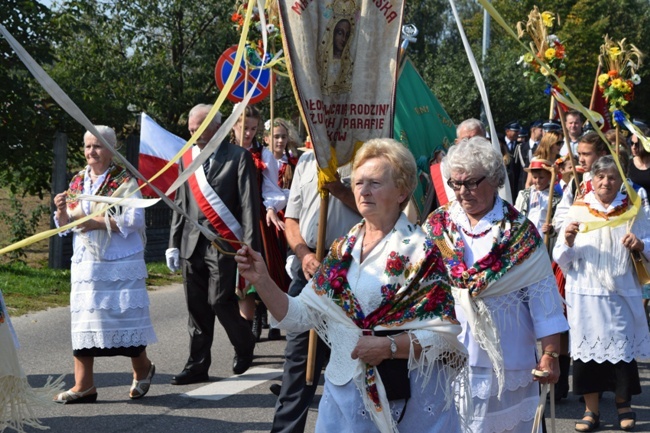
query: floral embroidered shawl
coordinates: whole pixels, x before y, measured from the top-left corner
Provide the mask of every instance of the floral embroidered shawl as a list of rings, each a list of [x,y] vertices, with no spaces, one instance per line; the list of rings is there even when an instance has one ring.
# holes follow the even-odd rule
[[[491,232],[494,238],[491,251],[470,266],[465,265],[464,259],[466,246],[462,237],[457,223],[452,220],[450,211],[453,206],[460,206],[457,201],[453,201],[431,213],[422,229],[432,237],[441,251],[456,304],[463,309],[474,337],[482,349],[486,351],[492,363],[499,385],[499,396],[503,390],[504,378],[503,356],[499,334],[489,309],[481,298],[489,296],[498,296],[519,290],[553,275],[551,263],[535,226],[512,206],[498,197],[494,207],[502,206],[503,219],[495,224]]]
[[[104,196],[112,196],[121,185],[132,179],[132,175],[121,166],[111,163],[109,167],[108,172],[95,195]],[[72,178],[67,194],[68,198],[68,212],[72,214],[79,204],[75,197],[83,193],[85,178],[87,169],[83,169]],[[70,215],[77,218],[83,215],[83,213],[79,215]]]
[[[468,267],[463,260],[465,245],[458,226],[450,217],[449,209],[455,202],[451,202],[430,214],[423,228],[433,239],[435,243],[441,250],[452,286],[467,289],[473,297],[479,296],[490,284],[503,276],[513,267],[523,262],[538,248],[542,245],[542,241],[534,225],[523,215],[507,202],[499,200],[503,207],[504,219],[499,223],[490,253],[476,261],[473,265]]]
[[[126,169],[118,165],[111,163],[101,184],[94,195],[108,197],[122,197],[130,195],[139,187],[135,179]],[[123,214],[120,206],[116,206],[106,211],[104,215],[108,230],[94,230],[84,233],[76,230],[76,235],[96,257],[103,257],[106,248],[110,241],[111,234],[109,217],[118,218]],[[78,197],[83,196],[87,167],[74,176],[67,191],[67,212],[70,219],[74,220],[87,216],[81,205],[82,200]],[[94,213],[103,208],[109,207],[104,203],[91,201],[90,208],[90,213]],[[144,239],[144,230],[140,234]]]
[[[336,321],[358,329],[360,336],[363,329],[392,330],[426,329],[439,332],[445,347],[423,348],[423,353],[430,350],[429,363],[446,356],[461,360],[454,365],[449,364],[444,368],[451,368],[447,378],[457,377],[465,367],[466,351],[456,338],[460,328],[455,318],[453,297],[444,277],[445,270],[437,247],[427,238],[419,227],[409,223],[403,213],[388,237],[386,262],[384,273],[390,282],[381,287],[382,302],[375,311],[364,314],[347,279],[347,273],[352,261],[352,250],[365,224],[363,220],[347,234],[333,243],[329,253],[312,279],[312,290],[304,290],[300,300],[323,315],[316,329],[324,340],[328,343],[327,322]],[[374,367],[360,361],[362,371],[354,379],[362,394],[366,407],[381,432],[396,431],[388,406],[381,380]],[[451,396],[451,378],[443,390]]]

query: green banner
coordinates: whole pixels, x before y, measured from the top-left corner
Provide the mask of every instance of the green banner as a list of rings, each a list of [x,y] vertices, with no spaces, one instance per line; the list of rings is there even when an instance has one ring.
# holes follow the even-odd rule
[[[406,59],[400,72],[397,88],[394,123],[394,138],[408,147],[417,161],[419,182],[414,194],[415,201],[420,219],[424,218],[429,210],[433,196],[433,188],[429,166],[437,151],[446,151],[456,138],[456,128],[453,122],[415,68],[410,60]]]

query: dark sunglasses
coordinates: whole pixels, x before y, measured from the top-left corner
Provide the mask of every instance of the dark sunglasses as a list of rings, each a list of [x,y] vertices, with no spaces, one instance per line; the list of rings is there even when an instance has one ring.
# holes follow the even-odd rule
[[[487,178],[484,176],[477,180],[455,181],[451,179],[447,180],[447,184],[453,191],[460,191],[463,186],[470,191],[476,190],[481,182]]]

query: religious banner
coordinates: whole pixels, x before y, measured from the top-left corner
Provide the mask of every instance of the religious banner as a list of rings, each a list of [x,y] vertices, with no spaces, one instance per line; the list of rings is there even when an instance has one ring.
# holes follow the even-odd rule
[[[393,108],[403,6],[403,0],[279,0],[284,49],[295,94],[314,147],[318,163],[326,178],[332,180],[336,168],[349,162],[353,157],[355,150],[368,139],[380,137],[391,137],[393,128]]]
[[[430,165],[438,152],[447,150],[456,138],[456,126],[422,78],[408,58],[402,66],[397,85],[394,124],[394,138],[407,146],[417,161],[419,183],[414,192],[414,197],[418,210],[419,216],[423,218],[429,212],[433,197],[433,186],[430,174]]]

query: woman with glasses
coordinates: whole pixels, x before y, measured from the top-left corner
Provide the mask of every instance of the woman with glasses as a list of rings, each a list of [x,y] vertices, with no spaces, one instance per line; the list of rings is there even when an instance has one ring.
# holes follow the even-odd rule
[[[539,399],[539,383],[557,383],[559,375],[558,355],[560,342],[559,334],[568,328],[548,254],[534,225],[509,204],[499,198],[497,191],[505,182],[505,169],[500,155],[485,138],[475,137],[452,147],[443,162],[443,174],[449,178],[448,185],[455,191],[456,199],[430,214],[424,227],[441,251],[454,296],[456,313],[463,330],[458,339],[468,348],[472,400],[471,405],[461,403],[461,407],[473,407],[473,413],[461,414],[472,420],[470,427],[471,432],[530,432]],[[537,340],[541,340],[542,354],[537,356]],[[531,373],[532,369],[539,371],[538,376]]]

